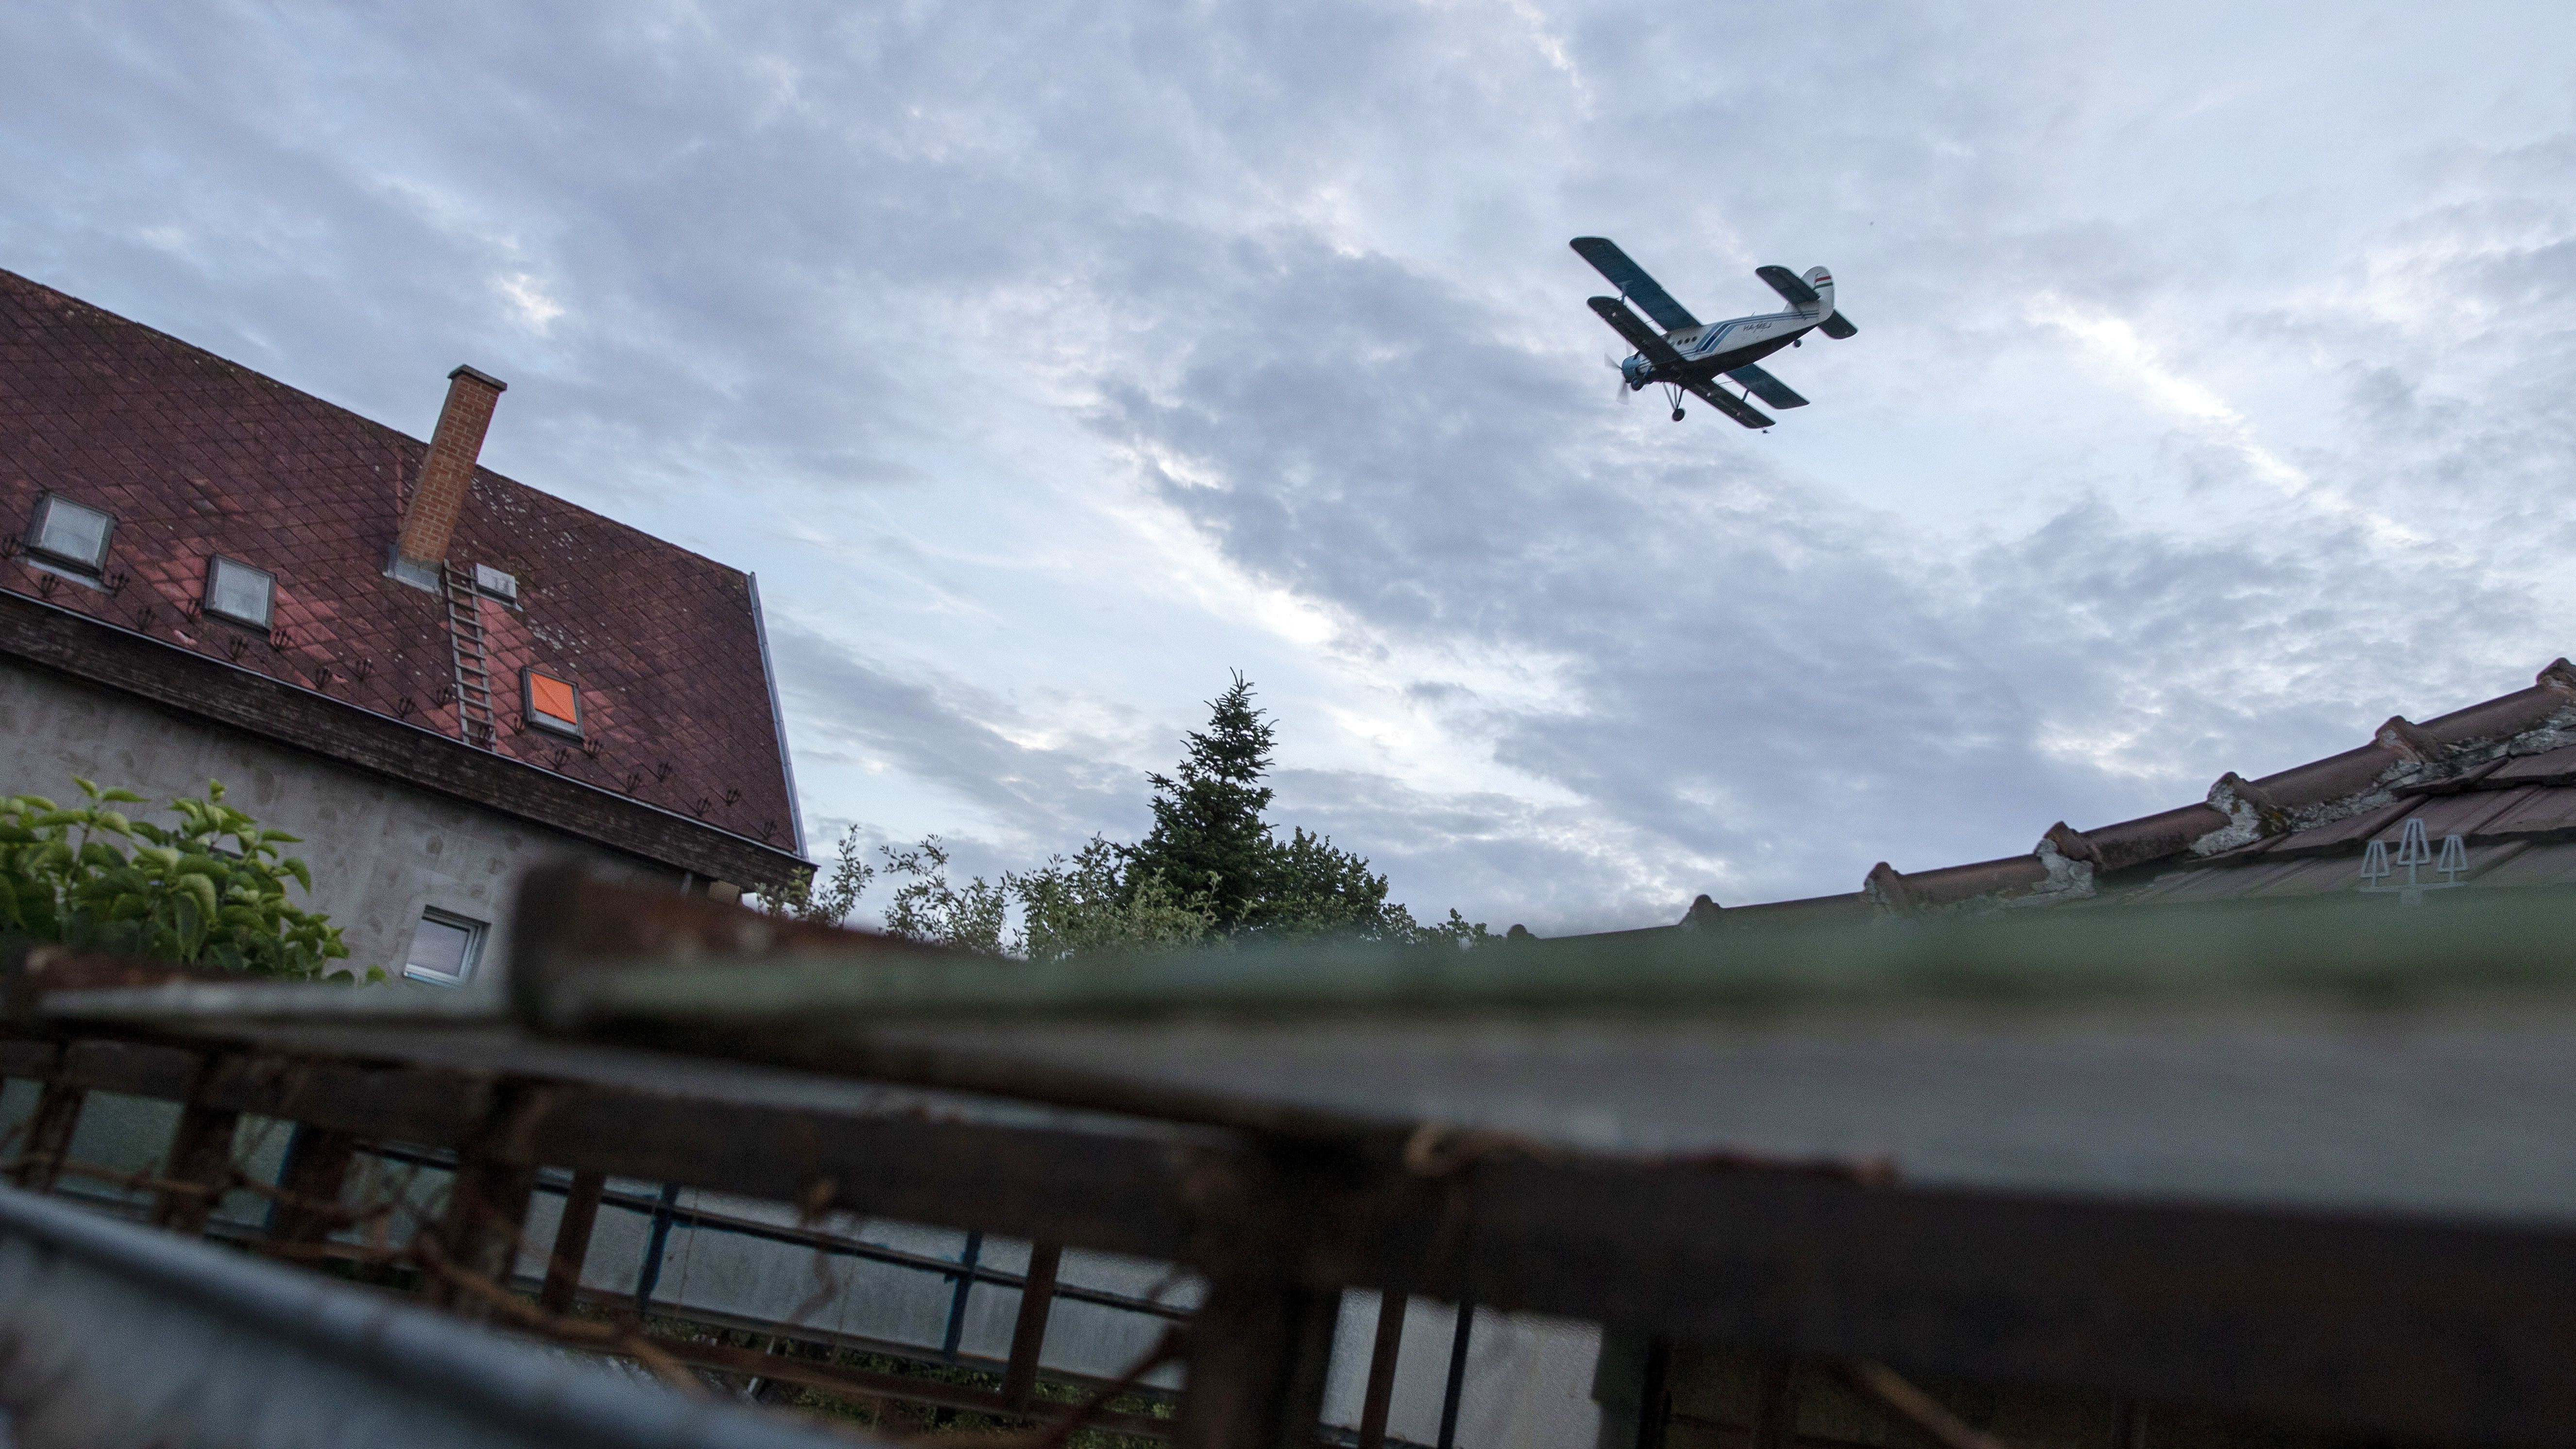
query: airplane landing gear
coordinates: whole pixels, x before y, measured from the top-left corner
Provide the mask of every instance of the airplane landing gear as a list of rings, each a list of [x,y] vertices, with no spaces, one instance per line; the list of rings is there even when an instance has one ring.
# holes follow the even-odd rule
[[[1681,422],[1684,418],[1684,410],[1676,406],[1671,413],[1671,420],[1675,422]]]

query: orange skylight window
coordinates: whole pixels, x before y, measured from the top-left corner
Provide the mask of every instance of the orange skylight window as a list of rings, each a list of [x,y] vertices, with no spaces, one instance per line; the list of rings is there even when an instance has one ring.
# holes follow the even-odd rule
[[[575,686],[568,680],[532,667],[525,671],[525,713],[531,725],[577,736],[582,733],[579,695]]]

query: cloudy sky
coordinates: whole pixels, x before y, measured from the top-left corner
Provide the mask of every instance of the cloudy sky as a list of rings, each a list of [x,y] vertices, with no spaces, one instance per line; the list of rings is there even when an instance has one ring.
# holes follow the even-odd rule
[[[1280,813],[1372,856],[1416,910],[1565,930],[1669,921],[1701,890],[1728,904],[1854,889],[1874,860],[1909,870],[2026,851],[2053,820],[2102,825],[2356,743],[2389,713],[2421,718],[2517,687],[2576,641],[2570,490],[2576,432],[2576,11],[2552,6],[1353,3],[618,5],[0,7],[0,263],[423,436],[460,360],[510,380],[486,463],[760,575],[811,837],[946,835],[986,870],[1143,828],[1145,784],[1237,668],[1280,720]],[[1754,265],[1830,265],[1860,336],[1784,353],[1773,369],[1816,402],[1765,434],[1614,397],[1578,233],[1612,235],[1703,318],[1768,309]]]

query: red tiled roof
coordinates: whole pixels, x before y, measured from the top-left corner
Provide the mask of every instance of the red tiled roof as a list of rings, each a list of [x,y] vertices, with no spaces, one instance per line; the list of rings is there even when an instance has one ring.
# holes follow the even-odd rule
[[[459,729],[443,600],[384,575],[406,488],[428,450],[423,442],[8,271],[0,271],[0,536],[22,539],[38,493],[48,489],[115,515],[105,592],[34,567],[14,548],[0,563],[0,585],[453,736]],[[448,558],[459,565],[485,564],[517,576],[520,608],[480,600],[502,754],[793,851],[793,817],[747,575],[490,471],[478,468]],[[221,553],[275,574],[274,631],[268,636],[196,615],[210,555]],[[586,738],[578,743],[529,728],[521,717],[519,671],[533,664],[579,683]]]
[[[2363,866],[2375,842],[2394,863],[2410,821],[2421,821],[2430,848],[2459,835],[2467,864],[2453,879],[2428,864],[2413,872],[2420,888],[2576,885],[2576,666],[2561,658],[2542,670],[2531,687],[2419,723],[2392,717],[2362,747],[2249,781],[2230,771],[2212,785],[2206,801],[2084,832],[2054,824],[2028,855],[1911,873],[1879,863],[1855,894],[1714,910],[1696,906],[1683,925],[1820,916],[1991,910],[2023,906],[2231,900],[2405,888],[2409,872],[2400,864],[2387,876],[2365,880]]]

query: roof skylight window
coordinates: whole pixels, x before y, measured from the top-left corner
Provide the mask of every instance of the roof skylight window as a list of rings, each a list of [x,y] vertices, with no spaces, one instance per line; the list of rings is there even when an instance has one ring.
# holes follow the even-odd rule
[[[204,603],[205,611],[231,621],[265,630],[272,626],[274,577],[267,572],[219,555],[210,558]]]
[[[480,592],[512,604],[518,601],[519,584],[515,575],[478,563],[474,568],[475,585]]]
[[[578,738],[582,735],[581,704],[577,687],[568,679],[531,667],[524,671],[524,713],[529,725]]]
[[[28,548],[46,559],[92,573],[103,571],[114,521],[109,514],[49,492],[39,497],[26,541]]]

